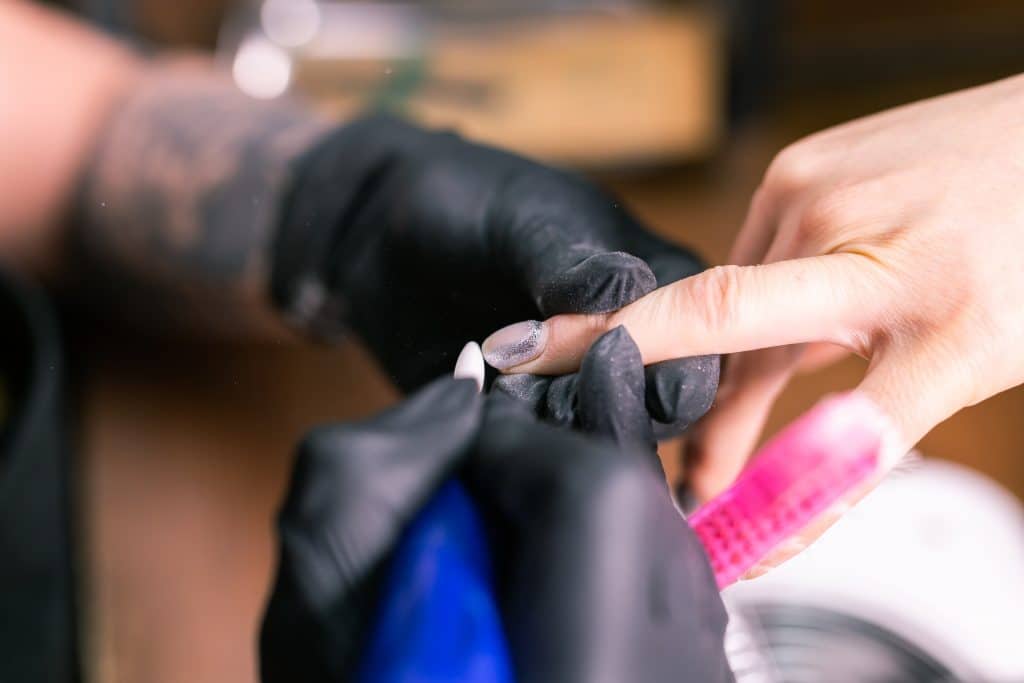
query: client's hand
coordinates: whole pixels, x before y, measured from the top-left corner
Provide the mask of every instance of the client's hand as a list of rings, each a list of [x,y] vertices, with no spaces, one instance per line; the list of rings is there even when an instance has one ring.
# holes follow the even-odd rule
[[[769,168],[733,250],[731,263],[662,288],[610,315],[556,315],[518,344],[520,364],[503,371],[557,374],[574,370],[591,342],[608,329],[624,324],[636,341],[646,363],[699,354],[748,352],[729,359],[717,405],[694,434],[692,484],[705,499],[728,486],[749,456],[776,396],[800,364],[815,364],[834,355],[835,347],[871,359],[868,372],[859,388],[894,419],[907,449],[950,414],[1024,381],[1024,320],[1019,307],[1024,295],[1024,167],[1020,162],[1024,148],[1024,76],[896,109],[816,134],[783,150]],[[518,343],[501,332],[495,338],[507,345]]]

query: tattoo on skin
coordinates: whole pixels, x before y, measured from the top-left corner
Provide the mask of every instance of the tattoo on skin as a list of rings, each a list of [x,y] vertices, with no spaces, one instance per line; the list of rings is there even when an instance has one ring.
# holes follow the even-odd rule
[[[122,314],[151,317],[153,322],[232,328],[267,305],[268,252],[292,164],[329,126],[308,110],[290,103],[253,100],[207,69],[172,66],[154,69],[149,78],[132,93],[113,116],[83,177],[80,224],[73,241],[77,263],[85,263],[84,280],[109,304],[109,296],[118,296]]]

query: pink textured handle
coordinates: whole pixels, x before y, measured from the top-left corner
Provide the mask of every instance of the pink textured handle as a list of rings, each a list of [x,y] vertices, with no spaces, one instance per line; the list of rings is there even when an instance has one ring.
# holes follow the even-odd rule
[[[723,588],[736,581],[781,543],[798,533],[818,516],[881,470],[887,457],[889,421],[869,399],[854,391],[825,399],[770,440],[754,457],[751,463],[731,487],[696,511],[688,520],[708,553],[719,587]]]

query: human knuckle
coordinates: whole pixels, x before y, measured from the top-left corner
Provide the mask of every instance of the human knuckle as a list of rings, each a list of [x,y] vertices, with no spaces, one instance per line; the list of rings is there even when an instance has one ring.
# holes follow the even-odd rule
[[[870,212],[866,212],[857,190],[852,188],[832,191],[811,201],[803,208],[796,226],[796,239],[804,253],[829,253],[849,243],[854,243],[866,248],[870,241],[869,229],[873,222]]]
[[[676,302],[677,307],[684,310],[689,309],[699,311],[709,331],[719,331],[728,329],[737,318],[740,304],[741,267],[733,265],[715,267],[694,278],[690,287],[677,290],[681,299]]]
[[[779,151],[770,163],[765,175],[763,185],[767,188],[786,191],[799,188],[808,185],[818,173],[818,166],[815,156],[808,145],[802,142],[796,142]]]
[[[848,210],[845,198],[837,194],[830,194],[818,198],[810,202],[801,214],[796,226],[796,237],[803,246],[815,245],[824,241],[841,225]]]
[[[584,317],[586,327],[593,333],[600,333],[612,329],[617,326],[618,315],[617,311],[603,313],[587,314]]]
[[[547,357],[570,358],[580,361],[591,344],[607,331],[615,326],[616,313],[596,313],[594,314],[574,314],[555,316],[547,321],[548,335],[544,353]]]

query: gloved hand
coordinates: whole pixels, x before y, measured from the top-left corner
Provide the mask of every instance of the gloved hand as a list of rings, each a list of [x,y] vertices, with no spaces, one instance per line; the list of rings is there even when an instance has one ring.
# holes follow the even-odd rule
[[[498,574],[499,595],[519,681],[578,680],[676,680],[692,672],[695,681],[730,680],[721,643],[726,618],[702,548],[674,508],[663,480],[650,467],[652,451],[639,443],[649,438],[649,426],[635,372],[622,383],[629,388],[602,417],[597,403],[584,400],[581,409],[593,429],[634,444],[624,448],[542,424],[521,404],[499,391],[487,399],[487,415],[478,445],[470,447],[481,421],[481,404],[472,381],[439,380],[384,416],[362,424],[319,430],[305,441],[279,525],[281,541],[280,569],[261,633],[261,667],[264,681],[342,681],[353,672],[377,600],[376,585],[401,530],[460,461],[465,482],[486,513]],[[619,374],[620,366],[595,364],[579,380],[601,386]]]
[[[694,255],[649,233],[613,199],[581,179],[504,152],[469,143],[452,134],[426,132],[391,118],[370,117],[338,129],[299,163],[274,248],[272,286],[275,301],[300,325],[330,336],[347,324],[366,341],[398,386],[408,391],[449,369],[462,345],[510,321],[566,313],[600,313],[615,310],[660,286],[699,272],[704,268]],[[647,382],[656,419],[676,434],[707,409],[717,385],[718,358],[668,360],[649,371],[656,380]],[[700,389],[689,393],[677,390],[682,383]]]
[[[490,523],[499,599],[516,674],[521,683],[545,682],[634,681],[653,683],[688,680],[712,683],[734,680],[722,648],[727,618],[703,548],[673,504],[664,481],[649,467],[650,451],[642,446],[620,446],[540,423],[517,401],[500,392],[490,396],[477,454],[470,462],[466,481]],[[642,409],[635,395],[625,394],[621,400],[634,403],[630,411]]]
[[[364,422],[321,428],[311,433],[301,445],[285,503],[278,517],[279,563],[277,576],[260,634],[261,679],[265,683],[335,683],[348,680],[354,671],[375,612],[378,582],[382,579],[393,547],[407,524],[471,448],[477,436],[484,402],[472,380],[445,379],[436,381],[399,406]]]

